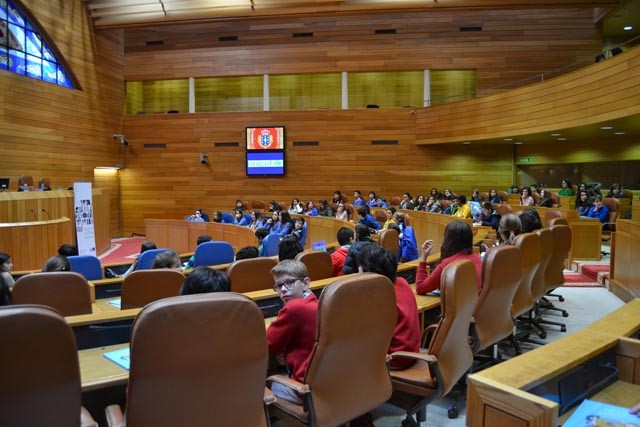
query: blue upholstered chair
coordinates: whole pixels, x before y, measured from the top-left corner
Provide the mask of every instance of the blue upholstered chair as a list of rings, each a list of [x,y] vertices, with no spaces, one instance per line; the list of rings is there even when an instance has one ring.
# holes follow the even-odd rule
[[[276,234],[269,234],[262,240],[263,250],[263,256],[269,257],[278,255],[278,248],[280,237]]]
[[[90,255],[78,255],[76,256],[69,256],[68,259],[71,265],[71,270],[84,276],[88,280],[96,280],[103,279],[103,270],[100,261],[97,257]]]
[[[153,262],[158,254],[171,250],[167,248],[160,248],[158,249],[154,249],[146,251],[139,255],[138,262],[138,270],[151,269]]]
[[[222,221],[220,222],[227,224],[234,224],[235,222],[233,214],[232,214],[228,212],[223,212],[222,215]]]
[[[196,247],[194,255],[194,267],[230,263],[234,261],[234,251],[232,246],[230,243],[222,241],[211,241],[209,242],[202,243]]]

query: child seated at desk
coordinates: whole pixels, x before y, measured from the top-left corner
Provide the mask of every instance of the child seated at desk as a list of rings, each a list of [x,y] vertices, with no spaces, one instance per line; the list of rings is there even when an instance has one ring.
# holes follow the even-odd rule
[[[309,289],[310,280],[306,266],[301,262],[293,260],[286,260],[277,264],[271,271],[275,281],[274,289],[279,295],[285,304],[267,330],[267,337],[269,354],[276,357],[279,363],[284,366],[292,379],[302,382],[309,362],[309,358],[315,344],[318,301],[316,297]],[[301,397],[292,389],[274,382],[270,387],[275,396],[302,405]]]

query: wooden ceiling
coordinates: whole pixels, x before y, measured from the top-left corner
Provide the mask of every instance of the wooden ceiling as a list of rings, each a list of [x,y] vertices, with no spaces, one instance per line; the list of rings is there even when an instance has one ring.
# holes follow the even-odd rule
[[[501,8],[552,7],[567,6],[596,8],[600,7],[609,8],[618,4],[620,0],[309,0],[305,1],[297,0],[84,0],[97,28],[105,28],[152,25],[210,20],[225,20],[237,18],[295,15],[360,12],[381,12],[451,8]]]

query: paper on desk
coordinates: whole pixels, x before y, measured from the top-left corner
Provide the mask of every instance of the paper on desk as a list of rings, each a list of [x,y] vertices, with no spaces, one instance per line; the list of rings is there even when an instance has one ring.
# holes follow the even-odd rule
[[[571,416],[563,425],[563,427],[578,427],[601,426],[613,426],[636,427],[640,427],[640,417],[629,413],[629,408],[609,404],[585,399],[578,407]]]
[[[108,302],[108,304],[116,307],[121,308],[121,298],[116,298],[118,299],[114,299]]]
[[[118,350],[104,353],[103,356],[125,369],[128,370],[130,369],[130,350],[128,347]]]

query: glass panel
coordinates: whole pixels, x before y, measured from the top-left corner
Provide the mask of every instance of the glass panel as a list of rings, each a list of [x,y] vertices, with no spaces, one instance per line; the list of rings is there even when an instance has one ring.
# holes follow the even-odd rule
[[[25,41],[25,37],[24,28],[10,23],[9,26],[9,31],[8,35],[9,39],[9,47],[15,49],[19,50],[24,51]]]
[[[270,107],[271,111],[282,110],[336,109],[341,109],[341,74],[337,73],[331,73],[329,74],[313,74],[279,75],[270,76]]]
[[[43,43],[42,49],[43,53],[43,58],[50,61],[56,61],[55,55],[53,54],[49,48],[46,43]]]
[[[475,98],[476,84],[476,70],[444,70],[442,71],[431,71],[431,106],[471,99]]]
[[[43,74],[42,79],[45,81],[52,83],[57,83],[57,74],[56,63],[44,60],[43,61]]]
[[[6,20],[7,18],[7,7],[6,0],[0,0],[0,19],[2,19]]]
[[[15,73],[21,74],[25,74],[26,69],[25,60],[25,54],[22,52],[14,50],[9,50],[9,70]]]
[[[59,65],[58,64],[57,71],[57,84],[63,86],[67,87],[72,88],[73,86],[71,82],[63,68]]]
[[[29,55],[27,55],[27,60],[26,75],[33,78],[40,79],[42,78],[42,59],[40,58]]]
[[[0,47],[0,69],[8,69],[9,67],[9,57],[6,48],[2,47]]]
[[[25,24],[25,20],[22,14],[18,8],[10,1],[8,3],[8,15],[9,21],[24,26]]]
[[[393,71],[391,72],[373,72],[349,73],[348,77],[349,97],[349,108],[364,108],[370,105],[376,105],[382,108],[397,108],[411,106],[415,107],[423,105],[424,81],[424,71]]]
[[[127,114],[145,114],[146,112],[144,109],[144,87],[142,81],[135,81],[133,82],[126,82],[126,93],[127,109],[126,107]]]
[[[177,111],[183,113],[188,112],[188,79],[182,79],[178,80],[146,81],[143,83],[144,107],[144,111],[148,112],[163,113],[170,111]]]
[[[42,55],[42,43],[39,35],[31,31],[27,30],[26,33],[26,52],[29,54],[41,57]]]
[[[199,78],[195,80],[195,88],[196,112],[214,112],[237,111],[262,111],[263,101],[262,93],[263,91],[263,80],[262,76],[248,76],[241,77]]]
[[[8,40],[8,35],[7,22],[3,20],[0,20],[0,45],[5,45],[6,47]]]

